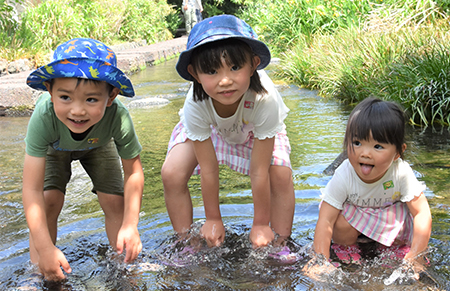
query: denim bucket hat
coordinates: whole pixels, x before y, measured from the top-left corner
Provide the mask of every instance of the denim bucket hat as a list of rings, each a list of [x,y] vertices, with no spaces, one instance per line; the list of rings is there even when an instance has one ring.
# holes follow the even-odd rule
[[[249,45],[255,54],[259,56],[261,61],[257,69],[264,69],[270,62],[271,56],[270,51],[266,45],[257,39],[257,35],[247,23],[237,17],[230,15],[218,15],[206,19],[196,24],[192,29],[189,35],[186,50],[180,54],[176,67],[178,74],[183,78],[189,81],[193,81],[194,79],[187,70],[193,50],[204,44],[220,40],[232,38],[241,40]]]
[[[44,82],[55,78],[63,78],[68,77],[88,79],[104,81],[120,89],[120,94],[127,97],[133,97],[135,94],[132,84],[128,77],[117,67],[117,58],[114,52],[107,46],[101,42],[93,39],[85,38],[75,38],[64,43],[58,46],[54,52],[52,61],[48,64],[37,69],[30,74],[27,79],[27,84],[34,89],[47,91]]]

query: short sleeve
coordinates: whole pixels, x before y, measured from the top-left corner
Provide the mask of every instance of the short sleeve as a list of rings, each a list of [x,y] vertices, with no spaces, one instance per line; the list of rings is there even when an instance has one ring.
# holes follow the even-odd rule
[[[336,169],[335,173],[331,179],[327,184],[325,188],[320,189],[322,195],[321,196],[322,200],[326,202],[337,209],[343,210],[343,203],[347,200],[348,196],[348,189],[349,181],[346,181],[345,177],[349,177],[348,173],[350,164],[347,159]]]
[[[266,72],[262,70],[258,71],[260,76],[261,82],[264,87],[268,92],[267,94],[258,95],[253,119],[254,121],[254,137],[260,139],[272,138],[279,132],[283,131],[285,127],[284,121],[289,111],[282,98],[272,81],[268,76]]]
[[[127,109],[124,107],[119,106],[117,109],[117,113],[114,119],[113,124],[113,136],[118,152],[119,156],[124,159],[132,159],[139,155],[142,149],[137,137],[132,119]]]
[[[56,116],[52,112],[50,108],[50,95],[47,93],[43,93],[38,100],[34,111],[30,118],[25,139],[26,148],[25,150],[28,155],[38,157],[45,157],[47,153],[48,147],[52,142],[56,141],[58,137],[56,134]]]
[[[211,126],[213,123],[212,111],[207,109],[213,105],[207,100],[194,102],[193,97],[193,85],[189,90],[183,107],[179,113],[181,121],[185,129],[187,137],[191,140],[196,141],[203,141],[207,139],[211,136]]]
[[[412,169],[406,161],[400,161],[398,169],[398,175],[400,175],[399,179],[401,184],[401,196],[400,200],[403,202],[408,202],[412,200],[418,196],[426,190],[426,186],[424,182],[418,180]]]

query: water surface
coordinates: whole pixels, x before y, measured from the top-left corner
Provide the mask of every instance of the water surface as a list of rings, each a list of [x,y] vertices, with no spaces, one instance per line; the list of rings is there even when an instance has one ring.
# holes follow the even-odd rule
[[[319,189],[325,186],[331,177],[321,173],[341,152],[345,126],[351,109],[336,102],[323,100],[314,92],[279,83],[279,89],[287,105],[291,110],[286,122],[292,149],[292,161],[296,199],[294,223],[291,246],[299,254],[299,260],[288,265],[270,259],[269,252],[278,250],[271,247],[254,251],[247,240],[252,221],[253,209],[249,178],[221,167],[220,209],[227,229],[226,243],[221,247],[210,249],[203,247],[193,253],[183,252],[180,245],[175,242],[171,225],[165,209],[160,172],[172,128],[178,121],[178,110],[182,107],[188,84],[175,73],[175,59],[147,69],[131,77],[138,95],[132,99],[120,98],[125,104],[149,98],[163,98],[169,100],[167,105],[130,109],[139,137],[144,149],[141,155],[146,181],[139,229],[144,248],[135,264],[127,265],[122,263],[123,257],[115,255],[109,247],[104,230],[104,219],[95,195],[90,192],[90,181],[78,163],[74,162],[73,176],[67,192],[65,204],[59,220],[58,245],[65,254],[73,270],[65,282],[52,284],[42,280],[29,263],[28,242],[28,231],[21,201],[21,177],[26,129],[29,117],[0,118],[0,218],[0,290],[450,290],[449,248],[449,212],[450,198],[448,178],[450,174],[449,133],[447,129],[409,129],[409,141],[406,157],[419,177],[427,183],[427,193],[433,212],[433,228],[428,257],[431,263],[427,270],[427,275],[419,281],[409,280],[405,274],[389,286],[383,283],[393,272],[396,266],[386,267],[375,260],[359,267],[343,268],[331,276],[318,279],[307,278],[301,269],[309,260],[308,253],[318,215]],[[204,214],[201,198],[199,177],[193,177],[189,183],[193,199],[196,227],[200,227]]]

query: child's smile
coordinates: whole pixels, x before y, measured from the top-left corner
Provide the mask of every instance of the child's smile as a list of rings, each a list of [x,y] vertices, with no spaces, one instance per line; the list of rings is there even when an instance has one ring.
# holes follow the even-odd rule
[[[53,81],[52,88],[48,87],[56,116],[62,122],[74,133],[83,133],[102,119],[107,106],[110,106],[114,98],[109,96],[106,83],[96,83],[83,80],[79,81],[75,78],[58,78]]]

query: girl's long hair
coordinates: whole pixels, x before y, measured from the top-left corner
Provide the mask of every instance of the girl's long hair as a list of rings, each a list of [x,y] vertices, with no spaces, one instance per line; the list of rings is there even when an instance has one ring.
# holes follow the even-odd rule
[[[192,54],[190,63],[196,73],[207,73],[218,69],[222,67],[222,59],[224,59],[227,65],[241,67],[250,62],[253,68],[253,58],[254,54],[250,47],[245,42],[235,39],[226,39],[205,44],[194,50]],[[260,94],[268,92],[262,85],[258,73],[255,71],[250,79],[250,87],[248,88]],[[202,101],[210,98],[204,90],[201,84],[194,79],[194,101]]]

